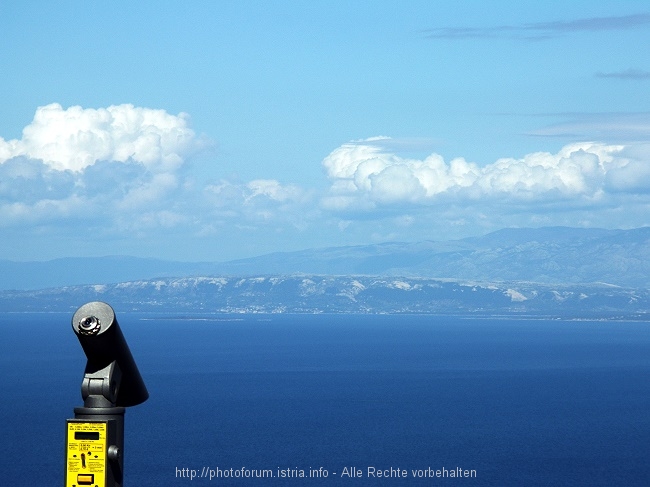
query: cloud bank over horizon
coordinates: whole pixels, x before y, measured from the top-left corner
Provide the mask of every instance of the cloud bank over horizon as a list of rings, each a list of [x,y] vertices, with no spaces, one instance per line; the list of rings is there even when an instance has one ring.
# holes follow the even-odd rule
[[[343,143],[320,161],[330,185],[325,191],[268,178],[240,181],[233,177],[202,181],[184,171],[190,160],[213,144],[206,136],[196,134],[190,126],[188,114],[172,115],[163,110],[138,107],[128,104],[92,109],[51,104],[37,109],[33,121],[23,129],[21,140],[0,140],[0,228],[38,228],[45,234],[67,228],[81,232],[93,227],[101,236],[148,236],[178,234],[178,238],[206,238],[231,234],[254,235],[277,233],[303,234],[330,227],[332,235],[362,228],[361,232],[372,233],[375,240],[404,238],[399,229],[418,229],[411,238],[421,238],[454,226],[473,228],[466,233],[481,233],[506,226],[535,226],[557,224],[576,226],[647,225],[650,202],[650,143],[610,144],[603,142],[573,142],[554,152],[533,152],[517,158],[503,157],[482,166],[460,157],[447,161],[435,152],[421,159],[400,156],[399,149],[409,144],[381,135]]]
[[[180,187],[179,171],[187,159],[210,144],[205,137],[197,136],[189,126],[187,114],[171,115],[163,110],[155,110],[126,104],[97,109],[85,109],[79,106],[63,109],[58,103],[37,108],[32,122],[22,130],[22,139],[6,140],[0,137],[0,226],[25,223],[46,223],[79,219],[124,220],[125,213],[149,211],[155,208],[165,212],[163,199],[170,196]]]
[[[184,171],[192,157],[214,145],[206,136],[197,135],[189,124],[189,114],[171,115],[164,110],[136,107],[130,104],[117,105],[96,109],[73,106],[66,109],[56,103],[37,108],[32,122],[23,129],[21,139],[7,140],[0,137],[0,227],[45,226],[51,225],[61,227],[84,224],[103,228],[104,233],[140,234],[177,228],[190,234],[207,235],[230,223],[246,226],[247,222],[293,221],[287,213],[293,203],[305,203],[308,193],[295,185],[284,185],[275,180],[259,179],[246,182],[221,180],[215,182],[197,181]]]
[[[441,155],[434,153],[421,160],[404,158],[384,148],[384,144],[391,141],[390,137],[375,137],[347,143],[332,151],[322,162],[332,184],[329,195],[323,201],[325,207],[335,210],[352,208],[368,210],[386,204],[401,203],[428,205],[453,201],[481,202],[504,201],[520,204],[556,201],[562,204],[577,202],[599,202],[609,193],[632,193],[647,194],[650,190],[650,165],[648,161],[650,154],[650,144],[612,145],[596,142],[569,143],[556,153],[540,152],[527,154],[521,158],[503,158],[481,167],[462,158],[456,158],[447,163]]]

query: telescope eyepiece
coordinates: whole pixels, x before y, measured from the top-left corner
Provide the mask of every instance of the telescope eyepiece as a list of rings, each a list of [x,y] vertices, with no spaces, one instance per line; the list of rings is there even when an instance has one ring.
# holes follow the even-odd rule
[[[79,320],[78,327],[79,333],[83,335],[96,335],[101,329],[101,323],[99,319],[95,316],[88,316]]]

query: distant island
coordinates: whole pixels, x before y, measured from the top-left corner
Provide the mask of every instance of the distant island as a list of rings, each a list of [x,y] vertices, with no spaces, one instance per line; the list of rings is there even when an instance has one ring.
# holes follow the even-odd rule
[[[112,284],[82,285],[31,291],[0,291],[0,311],[8,312],[27,311],[72,311],[85,302],[98,300],[107,302],[120,311],[177,314],[250,313],[410,313],[487,316],[526,316],[603,319],[650,319],[650,291],[624,288],[603,284],[579,285],[547,285],[536,283],[512,282],[508,283],[460,282],[421,278],[295,275],[290,276],[161,278]]]
[[[480,237],[451,241],[432,241],[329,248],[268,255],[223,263],[187,263],[123,257],[72,258],[41,262],[22,262],[0,261],[0,311],[70,311],[87,301],[101,300],[127,311],[202,313],[418,313],[487,315],[584,317],[610,319],[624,318],[645,319],[650,316],[650,227],[628,230],[583,229],[560,227],[533,229],[506,229]]]

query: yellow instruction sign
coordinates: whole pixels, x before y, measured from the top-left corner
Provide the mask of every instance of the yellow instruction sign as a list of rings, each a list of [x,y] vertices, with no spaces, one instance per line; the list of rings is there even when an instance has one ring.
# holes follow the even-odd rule
[[[69,420],[67,424],[66,447],[66,478],[65,487],[106,487],[107,451],[107,421],[90,422]]]

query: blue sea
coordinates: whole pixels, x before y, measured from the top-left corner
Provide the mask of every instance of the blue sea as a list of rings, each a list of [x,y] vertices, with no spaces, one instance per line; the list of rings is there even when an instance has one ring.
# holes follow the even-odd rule
[[[256,485],[309,485],[584,486],[650,486],[650,322],[579,321],[383,315],[233,315],[177,317],[164,315],[120,314],[116,315],[148,388],[151,399],[126,411],[125,486]],[[71,314],[1,314],[0,319],[0,482],[1,486],[63,486],[65,421],[82,402],[79,390],[86,359],[70,326]]]

